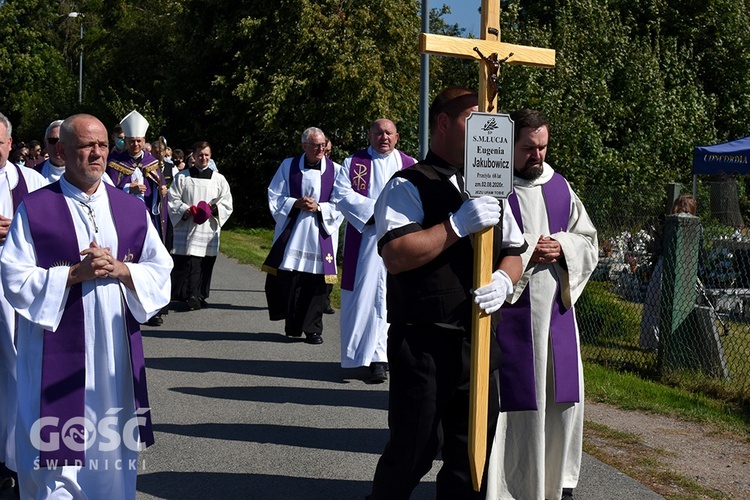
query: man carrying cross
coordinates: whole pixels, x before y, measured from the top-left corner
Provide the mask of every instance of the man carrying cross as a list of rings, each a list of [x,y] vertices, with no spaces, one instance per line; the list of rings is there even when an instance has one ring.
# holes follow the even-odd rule
[[[441,450],[444,464],[437,478],[437,497],[448,499],[484,498],[485,486],[474,492],[468,455],[470,344],[473,299],[488,314],[496,311],[521,274],[520,255],[526,247],[519,229],[508,209],[501,211],[500,201],[490,197],[467,200],[463,190],[463,174],[466,117],[478,107],[478,95],[469,89],[453,87],[444,90],[435,98],[429,110],[430,149],[425,160],[396,174],[386,186],[376,204],[375,216],[379,250],[387,270],[388,356],[391,372],[389,399],[389,421],[390,437],[376,470],[370,499],[406,499],[431,467],[436,454]],[[470,234],[493,227],[494,273],[490,283],[471,293],[474,259]],[[497,387],[492,381],[489,385],[488,442],[492,442],[498,411],[496,397]],[[497,345],[492,341],[490,371],[496,368],[499,360]],[[502,227],[495,227],[502,217]]]

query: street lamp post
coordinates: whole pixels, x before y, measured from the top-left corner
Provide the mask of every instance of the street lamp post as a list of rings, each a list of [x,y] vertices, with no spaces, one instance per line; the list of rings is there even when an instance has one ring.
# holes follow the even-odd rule
[[[84,33],[83,28],[83,22],[84,14],[77,12],[72,12],[68,14],[68,18],[80,18],[79,22],[80,28],[80,44],[79,67],[79,105],[82,101],[82,92],[83,70],[83,37]]]

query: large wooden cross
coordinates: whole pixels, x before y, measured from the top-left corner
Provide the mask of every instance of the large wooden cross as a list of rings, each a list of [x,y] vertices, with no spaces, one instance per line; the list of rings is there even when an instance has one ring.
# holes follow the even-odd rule
[[[500,0],[481,0],[481,40],[460,38],[420,33],[420,53],[484,60],[479,67],[479,111],[490,112],[496,108],[497,82],[496,76],[500,62],[550,68],[555,66],[555,50],[500,43]],[[491,336],[491,318],[474,304],[473,311],[470,405],[469,440],[469,454],[474,490],[480,490],[486,459],[488,395],[489,387],[489,348]],[[492,269],[492,228],[488,228],[475,235],[474,274],[473,281],[475,289],[491,281]]]

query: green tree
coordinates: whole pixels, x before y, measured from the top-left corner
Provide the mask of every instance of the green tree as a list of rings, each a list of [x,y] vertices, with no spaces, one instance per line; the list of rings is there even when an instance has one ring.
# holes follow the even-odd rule
[[[0,95],[1,111],[9,117],[14,126],[14,136],[25,140],[40,139],[49,122],[66,114],[77,98],[77,82],[71,70],[77,62],[78,25],[67,21],[67,11],[61,10],[60,2],[55,0],[6,0],[0,7]]]

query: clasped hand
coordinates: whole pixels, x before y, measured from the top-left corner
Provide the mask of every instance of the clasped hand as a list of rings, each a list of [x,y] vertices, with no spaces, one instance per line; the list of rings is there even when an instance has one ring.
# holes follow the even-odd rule
[[[127,269],[124,263],[116,259],[111,253],[109,247],[103,248],[99,246],[96,242],[92,242],[88,248],[80,252],[80,255],[84,256],[83,260],[79,263],[76,272],[76,276],[78,282],[99,278],[113,278],[118,279],[126,274],[123,268]]]
[[[562,248],[559,242],[549,237],[541,236],[538,241],[534,251],[530,259],[532,263],[553,264],[558,262],[563,256]]]
[[[313,212],[317,211],[318,207],[318,203],[311,197],[307,196],[303,196],[302,198],[298,198],[292,207],[297,208],[303,211]]]

